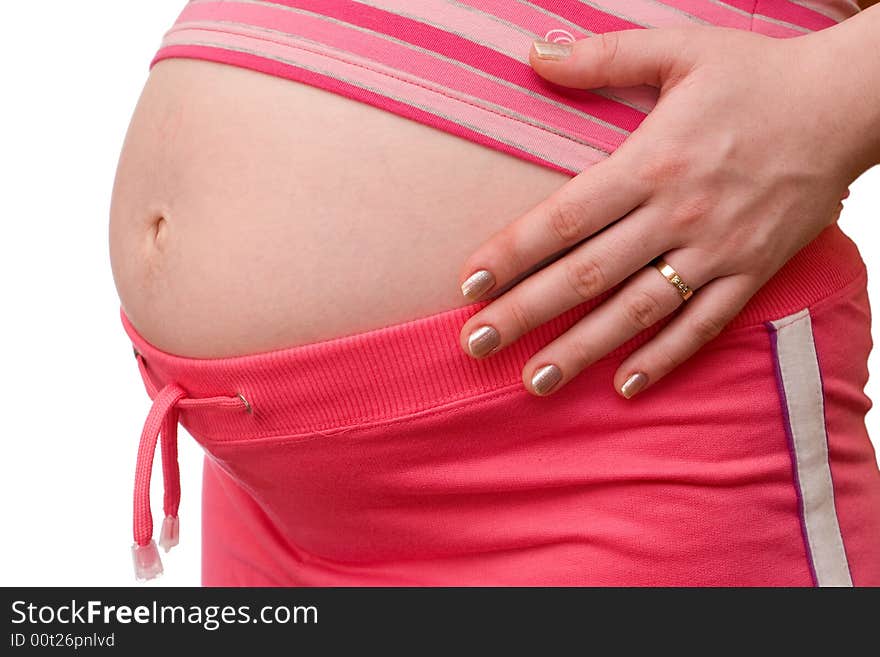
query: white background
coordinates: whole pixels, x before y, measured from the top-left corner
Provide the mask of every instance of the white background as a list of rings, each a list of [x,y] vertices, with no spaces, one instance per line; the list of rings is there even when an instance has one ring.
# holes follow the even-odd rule
[[[0,549],[0,585],[129,585],[134,583],[130,553],[133,479],[137,442],[150,405],[119,318],[108,253],[108,210],[116,162],[127,125],[160,39],[179,13],[184,0],[55,2],[46,0],[5,6],[4,22],[15,27],[4,31],[0,61],[2,139],[0,145],[3,234],[0,238],[0,364],[2,545]],[[180,455],[183,494],[181,510],[181,545],[163,557],[166,575],[146,585],[199,585],[201,450],[181,428]],[[880,217],[880,168],[876,167],[856,181],[839,222],[859,246],[868,267],[871,300],[880,301],[880,251],[876,223]],[[157,527],[161,519],[161,469],[156,468],[152,498]],[[880,411],[872,410],[867,419],[870,435],[880,437]],[[875,399],[880,379],[872,376],[866,392]],[[870,372],[880,372],[880,356],[872,353]],[[875,342],[880,323],[874,322]]]

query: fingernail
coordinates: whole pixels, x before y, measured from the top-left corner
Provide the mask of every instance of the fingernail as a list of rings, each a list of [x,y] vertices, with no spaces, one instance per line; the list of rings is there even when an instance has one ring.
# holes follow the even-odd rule
[[[638,372],[631,375],[621,387],[621,393],[628,399],[630,398],[644,388],[648,381],[646,373]]]
[[[494,328],[490,326],[481,326],[470,334],[468,338],[468,348],[471,354],[476,357],[482,357],[489,354],[500,345],[501,338],[499,332]]]
[[[491,272],[483,269],[477,271],[462,283],[461,287],[461,291],[464,297],[474,300],[476,299],[495,284],[495,279]]]
[[[573,50],[571,43],[559,43],[540,40],[535,40],[533,45],[537,54],[540,59],[544,59],[557,60],[564,59],[570,56]]]
[[[542,367],[536,371],[531,380],[531,384],[533,389],[537,394],[542,395],[546,394],[562,379],[562,371],[555,365],[551,364]]]

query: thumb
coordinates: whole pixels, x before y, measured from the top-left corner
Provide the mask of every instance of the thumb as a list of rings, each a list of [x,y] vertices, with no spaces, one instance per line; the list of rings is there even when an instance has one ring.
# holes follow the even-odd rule
[[[589,89],[609,86],[624,87],[645,84],[661,87],[668,81],[682,76],[691,66],[688,43],[693,41],[693,32],[689,39],[681,30],[673,28],[652,28],[648,29],[630,29],[599,34],[570,43],[556,43],[536,40],[530,52],[530,64],[537,73],[546,79],[562,86]]]

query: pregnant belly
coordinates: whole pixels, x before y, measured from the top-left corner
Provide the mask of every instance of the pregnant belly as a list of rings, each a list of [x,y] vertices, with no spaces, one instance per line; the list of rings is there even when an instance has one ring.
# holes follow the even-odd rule
[[[232,356],[294,346],[387,326],[470,303],[459,294],[458,277],[466,258],[484,240],[565,183],[568,176],[323,90],[237,68],[197,60],[171,59],[155,65],[136,108],[120,158],[111,206],[110,239],[112,269],[123,308],[139,333],[167,352],[201,358]]]

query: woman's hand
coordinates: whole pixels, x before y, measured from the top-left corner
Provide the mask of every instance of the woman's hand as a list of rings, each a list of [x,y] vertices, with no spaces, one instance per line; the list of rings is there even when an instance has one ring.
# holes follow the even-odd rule
[[[849,106],[837,94],[845,61],[835,61],[834,28],[792,39],[777,39],[729,28],[695,26],[677,29],[626,30],[566,44],[572,52],[560,60],[545,57],[565,53],[559,44],[536,44],[529,57],[536,72],[556,84],[581,88],[649,84],[661,88],[658,104],[613,155],[583,171],[553,195],[485,242],[467,261],[460,278],[464,297],[474,301],[506,286],[548,258],[568,249],[567,253],[522,280],[468,320],[461,331],[461,348],[479,358],[504,348],[535,327],[624,281],[621,289],[529,359],[522,370],[525,388],[538,395],[558,390],[590,364],[686,303],[669,325],[624,360],[612,379],[615,387],[626,398],[655,383],[716,336],[756,292],[792,256],[838,218],[848,186],[868,165],[860,153]],[[694,291],[689,301],[650,263],[660,255]]]

